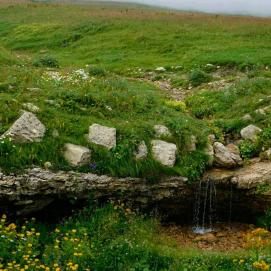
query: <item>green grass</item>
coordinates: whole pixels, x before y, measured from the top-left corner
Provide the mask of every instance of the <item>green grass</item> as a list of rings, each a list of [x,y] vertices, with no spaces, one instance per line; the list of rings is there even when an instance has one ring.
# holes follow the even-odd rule
[[[30,271],[37,270],[40,266],[51,267],[56,266],[63,270],[70,270],[121,271],[143,270],[148,271],[163,271],[167,270],[176,271],[183,271],[187,270],[196,271],[219,270],[230,271],[243,270],[247,271],[253,270],[252,265],[257,259],[255,252],[247,250],[224,254],[217,252],[206,252],[190,248],[181,249],[177,243],[162,233],[161,228],[157,219],[143,216],[132,212],[123,205],[110,204],[100,208],[91,206],[61,223],[54,226],[39,223],[32,220],[25,223],[21,226],[17,225],[16,231],[2,219],[0,231],[1,232],[0,263],[3,268],[13,261],[12,266],[20,265],[12,270],[18,270],[28,264]],[[68,268],[70,262],[72,266],[79,265],[76,269]],[[267,256],[264,260],[268,263],[271,258]]]
[[[264,98],[260,105],[267,105],[270,86],[270,72],[263,67],[269,64],[270,38],[270,20],[244,17],[206,15],[166,11],[161,9],[154,10],[142,7],[103,4],[77,5],[24,3],[20,4],[0,4],[0,133],[4,133],[18,117],[23,103],[31,102],[40,107],[41,111],[37,115],[47,128],[45,139],[40,144],[14,145],[4,141],[0,146],[0,167],[7,171],[14,171],[34,165],[41,166],[49,160],[55,169],[70,169],[62,156],[64,144],[68,142],[87,146],[92,149],[92,158],[89,166],[78,170],[121,176],[142,176],[155,178],[163,174],[178,174],[187,176],[193,180],[199,178],[206,168],[207,157],[203,153],[208,133],[215,132],[219,135],[226,133],[237,133],[248,123],[240,118],[246,113],[251,113],[256,123],[263,127],[270,126],[268,116],[258,116],[254,112],[259,106],[258,99]],[[179,150],[176,165],[173,169],[164,168],[153,160],[150,153],[146,161],[136,162],[133,154],[139,141],[145,140],[149,148],[154,135],[153,127],[156,123],[169,126],[173,136],[167,140],[178,144]],[[172,85],[186,87],[190,86],[206,87],[207,91],[197,91],[188,97],[186,107],[173,106],[166,94],[152,84],[138,79],[146,76],[150,71],[154,73],[152,79],[172,79]],[[86,142],[84,135],[93,122],[117,128],[117,147],[110,152]],[[214,71],[205,67],[209,62],[237,72],[242,72],[248,77],[227,90],[209,92],[207,82],[217,80],[214,76]],[[50,69],[72,78],[70,82],[49,80],[46,74]],[[192,134],[198,138],[198,150],[190,155],[188,149],[189,139]],[[89,72],[91,80],[78,80],[73,72],[79,68]],[[166,66],[166,73],[155,72],[155,67]],[[55,129],[61,135],[57,138],[51,137]],[[30,88],[40,88],[36,92]],[[177,68],[171,66],[182,66]]]

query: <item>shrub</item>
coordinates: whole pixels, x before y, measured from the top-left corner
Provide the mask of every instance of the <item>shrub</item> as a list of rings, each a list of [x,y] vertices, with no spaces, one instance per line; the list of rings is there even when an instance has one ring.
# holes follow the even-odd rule
[[[212,79],[211,75],[208,74],[201,70],[197,69],[191,71],[188,77],[190,84],[195,87],[201,85],[202,83],[206,83],[210,81]]]
[[[241,142],[239,146],[241,155],[244,159],[248,159],[254,157],[258,154],[259,151],[257,145],[248,140],[245,140]]]
[[[59,67],[59,63],[58,63],[57,59],[53,58],[55,57],[49,56],[39,56],[41,57],[37,57],[33,62],[33,65],[36,67],[46,67],[55,68]]]
[[[88,70],[89,74],[92,76],[98,76],[102,77],[106,75],[106,73],[105,69],[99,66],[90,66]]]
[[[186,109],[186,104],[182,101],[168,100],[170,101],[167,101],[165,102],[167,106],[168,106],[175,109],[177,111],[186,112],[187,108]]]
[[[271,127],[270,127],[263,129],[263,130],[259,137],[259,140],[262,146],[266,148],[266,149],[271,147]]]

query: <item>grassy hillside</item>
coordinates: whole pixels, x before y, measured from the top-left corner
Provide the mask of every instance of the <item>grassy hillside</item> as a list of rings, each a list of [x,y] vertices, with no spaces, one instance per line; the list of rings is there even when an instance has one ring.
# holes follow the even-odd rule
[[[270,60],[270,20],[244,17],[220,16],[153,10],[143,7],[125,6],[104,4],[76,5],[30,3],[10,4],[4,1],[0,6],[0,123],[0,134],[4,133],[18,117],[25,104],[30,102],[39,107],[40,111],[37,115],[47,128],[46,138],[40,144],[16,145],[4,140],[0,147],[0,168],[11,171],[35,165],[43,166],[45,162],[51,162],[55,169],[70,169],[62,157],[63,145],[68,142],[90,147],[93,151],[90,165],[80,170],[123,176],[145,176],[153,178],[162,174],[180,174],[196,180],[203,172],[208,158],[204,153],[208,133],[215,133],[222,141],[226,133],[237,133],[250,122],[242,120],[243,113],[252,113],[254,122],[266,128],[270,123],[268,114],[260,116],[254,113],[256,109],[269,103],[268,98],[258,104],[260,98],[270,95],[270,74],[268,67]],[[154,161],[150,154],[146,161],[135,162],[133,154],[139,142],[144,139],[149,147],[154,134],[153,128],[154,124],[163,124],[169,127],[173,135],[168,140],[177,144],[179,151],[176,166],[172,169],[164,168]],[[87,143],[84,136],[93,122],[117,128],[118,147],[109,152]],[[171,86],[185,92],[186,101],[176,102],[170,93],[158,87],[157,82],[169,82]],[[191,135],[197,136],[198,142],[197,152],[189,153],[189,147]],[[231,84],[231,88],[214,89],[221,79]],[[155,71],[160,66],[165,67],[165,71]],[[239,106],[247,104],[249,94],[250,106]],[[57,130],[58,138],[52,136]]]
[[[76,170],[119,176],[143,176],[153,181],[165,174],[183,175],[194,181],[198,180],[208,166],[208,157],[205,152],[208,135],[212,133],[223,143],[238,142],[243,159],[248,159],[257,156],[264,150],[271,148],[271,53],[271,20],[246,17],[222,16],[175,12],[130,5],[91,4],[87,5],[46,4],[23,1],[0,0],[0,135],[4,133],[20,115],[22,110],[29,109],[29,103],[38,107],[37,117],[45,124],[47,131],[42,143],[24,144],[15,144],[7,139],[0,139],[0,171],[14,172],[33,166],[43,166],[50,161],[53,170],[72,170],[63,157],[63,148],[65,143],[79,144],[90,148],[92,152],[89,164]],[[45,270],[148,271],[195,271],[224,270],[269,271],[271,266],[270,251],[271,237],[269,232],[259,229],[237,238],[239,248],[242,243],[247,250],[231,251],[231,247],[224,248],[228,253],[202,251],[184,247],[166,235],[156,218],[146,217],[119,202],[99,208],[92,203],[90,207],[57,224],[32,220],[15,224],[0,212],[0,271],[14,270],[27,271]],[[163,139],[178,145],[177,164],[172,168],[166,168],[155,162],[150,151],[146,160],[136,161],[133,155],[139,143],[144,140],[149,148],[155,132],[152,127],[157,124],[167,125],[173,135]],[[87,142],[85,135],[93,122],[117,128],[117,147],[109,151]],[[256,142],[244,141],[240,143],[240,130],[249,124],[255,124],[263,129]],[[260,220],[265,227],[270,227],[270,211]],[[190,150],[192,134],[197,140],[197,151]]]

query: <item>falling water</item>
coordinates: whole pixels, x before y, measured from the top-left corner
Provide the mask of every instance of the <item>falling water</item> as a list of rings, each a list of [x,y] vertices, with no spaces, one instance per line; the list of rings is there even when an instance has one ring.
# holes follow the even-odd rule
[[[233,192],[233,186],[231,182],[230,184],[230,192],[229,207],[229,227],[231,227],[232,219],[232,208]]]
[[[193,231],[194,233],[203,234],[214,231],[213,224],[216,217],[216,189],[215,184],[212,180],[208,179],[208,180],[204,182],[200,181],[199,184],[196,194],[195,201],[193,219]]]

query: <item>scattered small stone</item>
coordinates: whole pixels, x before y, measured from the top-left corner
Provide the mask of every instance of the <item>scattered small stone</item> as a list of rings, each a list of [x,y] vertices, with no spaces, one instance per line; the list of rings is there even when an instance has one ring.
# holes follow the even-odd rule
[[[252,120],[252,116],[249,114],[245,114],[242,118],[242,120],[247,121]]]
[[[73,166],[79,166],[86,165],[89,161],[91,157],[91,152],[88,148],[81,146],[68,143],[64,145],[66,146],[65,147],[64,156],[67,161]]]
[[[38,113],[40,110],[41,109],[37,106],[31,103],[25,103],[21,106],[23,106],[23,108],[33,113]]]
[[[258,127],[254,125],[250,125],[246,127],[241,130],[241,135],[243,139],[247,139],[253,141],[251,142],[255,142],[257,139],[257,135],[263,130]]]
[[[148,149],[146,144],[145,141],[141,141],[137,148],[137,152],[135,152],[135,156],[136,160],[139,160],[147,158],[148,153]]]
[[[167,70],[163,67],[158,67],[154,70],[160,72],[165,72]]]
[[[110,150],[111,149],[115,147],[116,147],[116,129],[114,128],[103,126],[98,124],[94,124],[89,127],[89,133],[87,137],[88,141],[95,144],[103,146]]]
[[[44,167],[46,170],[50,170],[48,169],[52,168],[52,163],[47,161],[47,162],[44,163]]]
[[[191,135],[189,144],[188,149],[189,153],[190,152],[196,151],[197,147],[197,142],[198,144],[197,138],[193,135]]]
[[[171,132],[169,130],[166,126],[162,125],[155,125],[154,128],[155,133],[156,137],[160,138],[161,137],[168,137],[172,136]]]
[[[176,160],[177,146],[174,144],[159,140],[152,140],[151,145],[152,143],[152,152],[154,159],[158,161],[160,163],[165,166],[172,167],[174,166]]]
[[[58,138],[59,137],[59,133],[57,129],[54,129],[52,132],[52,137],[54,138]]]
[[[36,87],[32,87],[34,88],[27,88],[27,90],[33,92],[37,92],[41,91],[41,89]]]

